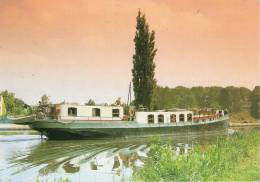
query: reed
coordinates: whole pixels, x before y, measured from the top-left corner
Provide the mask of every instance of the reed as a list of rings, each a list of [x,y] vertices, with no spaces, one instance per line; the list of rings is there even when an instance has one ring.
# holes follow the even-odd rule
[[[72,181],[66,178],[61,178],[50,180],[41,180],[37,177],[35,182],[70,182]]]
[[[224,138],[218,138],[214,144],[207,146],[198,146],[187,155],[182,155],[176,156],[175,152],[171,146],[167,144],[156,141],[151,145],[151,149],[145,162],[143,168],[139,168],[134,171],[133,181],[200,181],[256,181],[260,179],[260,155],[259,151],[260,141],[260,133],[255,133],[245,134],[237,133],[232,136]]]

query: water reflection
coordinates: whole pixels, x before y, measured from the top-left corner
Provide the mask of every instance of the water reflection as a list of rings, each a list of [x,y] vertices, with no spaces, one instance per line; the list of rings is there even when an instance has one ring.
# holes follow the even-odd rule
[[[22,165],[25,167],[20,171],[28,170],[31,168],[39,166],[46,164],[39,170],[39,174],[45,176],[56,171],[61,167],[65,173],[75,173],[79,172],[82,165],[88,165],[90,170],[114,171],[119,174],[123,167],[124,168],[134,167],[137,161],[142,161],[145,156],[148,150],[148,144],[143,144],[144,141],[122,141],[117,140],[117,142],[111,141],[44,141],[34,146],[28,148],[28,153],[15,153],[8,159],[10,164],[15,165]]]
[[[8,150],[4,156],[3,155],[6,165],[1,168],[0,164],[0,176],[5,176],[2,181],[6,181],[10,179],[14,181],[28,181],[28,177],[35,179],[37,175],[44,180],[61,177],[67,177],[75,181],[85,181],[84,179],[89,178],[89,181],[121,181],[122,178],[126,179],[131,176],[134,168],[142,166],[149,150],[150,138],[119,139],[109,140],[95,140],[61,141],[51,141],[31,140],[25,141],[20,138],[16,138],[21,142],[0,142],[0,147],[4,147]],[[194,147],[198,142],[207,144],[216,138],[219,135],[213,134],[214,135],[183,136],[172,138],[171,136],[160,138],[163,140],[167,140],[173,147],[178,155],[186,153]],[[11,150],[8,149],[8,145],[12,145],[10,144],[17,145]],[[24,145],[26,146],[22,149],[18,148]],[[27,140],[30,136],[26,136]]]

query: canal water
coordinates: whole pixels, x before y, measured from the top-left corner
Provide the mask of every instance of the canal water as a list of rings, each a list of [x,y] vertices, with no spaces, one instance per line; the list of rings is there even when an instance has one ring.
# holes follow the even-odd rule
[[[142,167],[144,160],[147,156],[148,149],[152,138],[128,138],[120,139],[98,140],[83,140],[61,141],[55,141],[41,140],[40,136],[36,132],[26,131],[14,132],[0,131],[0,182],[33,182],[37,178],[44,181],[46,180],[50,181],[56,179],[63,178],[67,178],[74,182],[82,182],[89,181],[93,182],[108,181],[129,181],[133,172],[134,168]],[[223,133],[213,134],[188,135],[176,137],[161,137],[161,140],[167,140],[173,147],[177,154],[187,153],[191,149],[198,144],[202,144],[206,145],[214,141],[219,135],[223,135]]]

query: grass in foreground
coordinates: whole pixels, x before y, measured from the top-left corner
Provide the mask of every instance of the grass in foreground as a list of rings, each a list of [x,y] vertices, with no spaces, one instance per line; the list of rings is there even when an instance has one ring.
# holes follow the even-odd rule
[[[135,170],[133,178],[134,181],[183,181],[181,182],[188,181],[258,181],[260,178],[260,155],[259,151],[260,141],[260,133],[242,134],[237,133],[232,136],[225,138],[219,138],[216,143],[206,147],[204,146],[199,146],[187,155],[176,156],[174,151],[170,145],[159,143],[161,142],[155,142],[151,147],[147,160],[146,160],[143,168]]]

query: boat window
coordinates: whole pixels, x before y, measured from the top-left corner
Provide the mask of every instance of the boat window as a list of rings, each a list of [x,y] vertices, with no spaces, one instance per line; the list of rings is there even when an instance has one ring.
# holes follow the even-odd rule
[[[170,117],[170,121],[171,123],[175,123],[176,121],[176,115],[175,114],[171,114]]]
[[[164,115],[160,114],[159,116],[158,114],[158,123],[164,123]]]
[[[73,107],[69,107],[68,110],[68,116],[77,116],[77,108]]]
[[[93,108],[92,111],[92,116],[95,117],[100,117],[100,108]]]
[[[187,114],[187,121],[190,121],[188,122],[192,121],[192,114],[190,113],[191,114]]]
[[[148,115],[148,123],[154,123],[154,116],[155,115],[152,114]]]
[[[119,117],[119,109],[112,109],[112,117]]]
[[[180,114],[179,116],[179,120],[180,122],[184,122],[185,121],[184,114]]]

